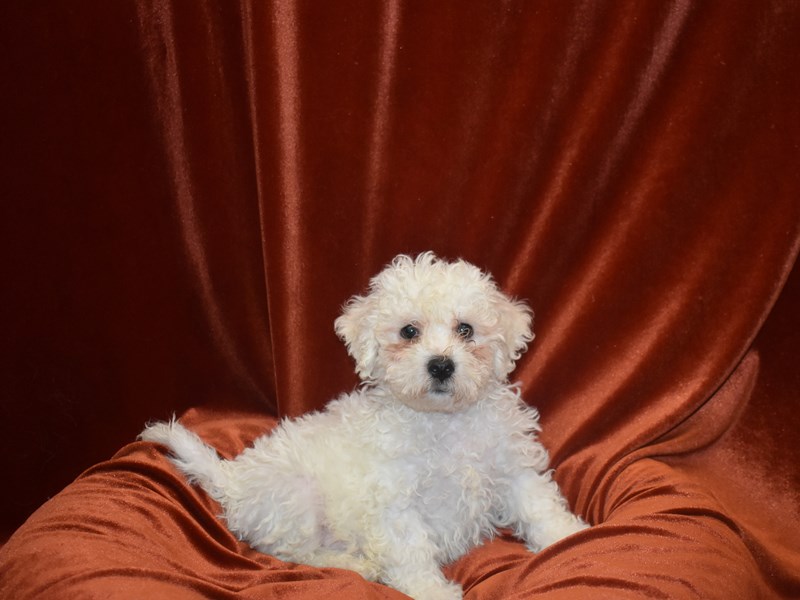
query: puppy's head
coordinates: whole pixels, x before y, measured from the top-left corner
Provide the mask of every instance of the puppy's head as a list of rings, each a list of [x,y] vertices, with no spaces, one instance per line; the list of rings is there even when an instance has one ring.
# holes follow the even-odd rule
[[[516,361],[533,338],[531,330],[532,312],[523,302],[513,300],[499,290],[490,276],[465,261],[444,262],[428,251],[413,259],[402,254],[371,280],[368,295],[351,297],[335,324],[336,332],[345,341],[349,354],[355,359],[357,374],[369,384],[387,389],[396,398],[414,409],[423,411],[452,412],[465,408],[478,400],[494,385],[505,383]]]

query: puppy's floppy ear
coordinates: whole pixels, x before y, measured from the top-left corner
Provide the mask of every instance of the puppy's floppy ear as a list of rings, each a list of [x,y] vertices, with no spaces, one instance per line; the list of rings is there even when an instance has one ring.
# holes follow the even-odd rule
[[[348,352],[356,362],[356,372],[362,380],[368,380],[372,378],[376,364],[379,346],[375,332],[377,317],[374,297],[370,296],[353,296],[344,306],[343,314],[335,320],[334,324],[337,335],[345,342]]]
[[[495,368],[499,376],[505,377],[514,369],[515,363],[527,348],[529,342],[535,338],[531,328],[532,326],[533,313],[525,302],[509,298],[499,291],[495,302],[495,306],[498,312],[498,328],[500,329],[504,344],[503,351],[496,357]]]

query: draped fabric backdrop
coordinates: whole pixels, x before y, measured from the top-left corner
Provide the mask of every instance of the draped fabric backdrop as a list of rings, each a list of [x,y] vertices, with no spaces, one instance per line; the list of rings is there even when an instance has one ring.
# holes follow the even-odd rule
[[[1,513],[6,540],[32,511],[94,463],[99,463],[38,510],[0,551],[0,596],[11,598],[122,597],[401,597],[344,572],[292,567],[239,545],[215,518],[219,507],[181,481],[151,445],[132,442],[146,421],[195,407],[185,419],[228,456],[275,422],[271,417],[301,415],[357,384],[352,364],[331,326],[342,304],[394,255],[431,249],[444,257],[462,257],[493,273],[505,291],[528,300],[536,313],[536,339],[515,372],[527,400],[539,408],[556,475],[574,509],[598,526],[534,557],[510,538],[498,538],[447,569],[472,598],[637,598],[764,598],[800,596],[800,316],[800,272],[793,270],[800,240],[800,4],[789,0],[715,1],[336,1],[96,1],[7,2],[0,11],[4,92],[0,100],[2,264],[0,450],[4,476]]]

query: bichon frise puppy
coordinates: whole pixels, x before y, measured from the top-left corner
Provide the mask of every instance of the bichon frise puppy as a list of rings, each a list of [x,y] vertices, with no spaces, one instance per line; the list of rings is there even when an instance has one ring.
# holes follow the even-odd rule
[[[537,412],[523,403],[517,390],[506,378],[532,338],[530,309],[500,292],[490,277],[465,261],[445,262],[426,252],[415,259],[402,254],[371,281],[368,295],[350,298],[334,326],[354,360],[363,385],[331,402],[324,411],[285,421],[270,434],[263,436],[234,460],[221,460],[214,450],[177,422],[148,425],[140,439],[169,446],[175,466],[222,505],[228,528],[254,548],[287,561],[355,570],[369,580],[381,581],[419,600],[461,599],[461,588],[444,577],[439,566],[458,558],[501,528],[511,528],[534,552],[588,526],[572,513],[548,470],[548,454],[534,436],[539,429]]]

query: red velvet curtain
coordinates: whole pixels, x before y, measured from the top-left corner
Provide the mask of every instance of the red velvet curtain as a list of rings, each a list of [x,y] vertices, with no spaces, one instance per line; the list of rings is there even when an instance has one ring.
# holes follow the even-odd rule
[[[704,594],[725,589],[728,598],[790,595],[797,590],[800,491],[798,377],[800,273],[791,274],[800,241],[800,7],[791,1],[711,2],[402,2],[100,0],[93,2],[12,3],[4,8],[2,163],[2,457],[7,486],[0,512],[7,535],[42,501],[134,437],[145,421],[198,405],[292,416],[317,408],[357,382],[350,361],[331,327],[341,305],[396,253],[431,249],[446,257],[462,257],[492,272],[509,293],[528,299],[536,314],[536,340],[515,373],[529,402],[539,407],[558,478],[573,505],[607,537],[609,553],[593,559],[590,584],[623,578],[658,529],[660,548],[686,550],[680,564],[700,566],[682,589]],[[671,563],[665,552],[647,555],[657,565],[625,589],[655,598]],[[738,566],[726,589],[719,565]]]

